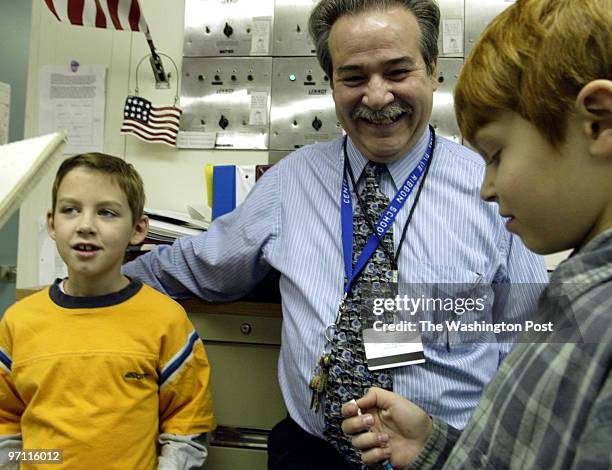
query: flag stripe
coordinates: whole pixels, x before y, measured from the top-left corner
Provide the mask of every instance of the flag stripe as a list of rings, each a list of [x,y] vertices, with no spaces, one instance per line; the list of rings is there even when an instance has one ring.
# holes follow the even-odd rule
[[[137,1],[133,1],[131,5],[131,7],[129,15],[130,29],[133,31],[140,31],[139,26],[140,10],[139,5]]]
[[[124,122],[121,128],[121,132],[138,132],[142,135],[151,138],[157,138],[157,137],[165,139],[169,141],[176,141],[176,133],[160,132],[152,131],[144,126],[134,123]]]
[[[84,0],[68,0],[68,19],[71,24],[76,25],[83,25],[83,20]]]
[[[122,25],[122,29],[129,29],[130,25],[128,19],[131,7],[132,0],[120,0],[118,8],[118,17]]]
[[[55,6],[53,2],[53,0],[45,0],[46,3],[49,9],[58,20],[58,21],[62,21],[61,20],[55,8]]]
[[[85,0],[83,5],[82,20],[83,25],[87,25],[96,26],[96,20],[97,10],[95,0]]]
[[[132,129],[139,130],[148,134],[148,135],[155,136],[166,137],[169,139],[176,139],[177,132],[172,130],[158,129],[152,129],[146,126],[144,126],[140,123],[136,121],[131,121],[125,120],[122,126],[122,129]]]
[[[114,25],[110,24],[112,20],[112,19],[109,8],[109,3],[113,0],[96,0],[97,5],[98,5],[101,10],[103,15],[104,15],[105,24],[105,28],[108,28],[113,29]]]
[[[171,122],[177,122],[177,125],[179,120],[179,115],[165,115],[157,117],[152,115],[151,114],[150,122],[158,123]]]
[[[107,5],[108,5],[110,17],[114,26],[118,30],[123,30],[119,17],[119,13],[118,8],[119,4],[119,0],[108,0]]]
[[[165,111],[178,112],[182,112],[182,111],[175,107],[159,107],[157,108],[152,108],[152,111],[155,112]]]
[[[170,131],[175,131],[175,132],[179,130],[179,126],[178,122],[162,121],[164,122],[152,122],[150,119],[147,126],[153,129],[166,129]],[[141,121],[134,120],[126,116],[125,121],[132,121],[139,122]]]
[[[61,0],[55,0],[55,5],[56,11],[58,16],[57,16],[60,21],[66,22],[70,22],[68,16],[68,2],[65,0],[59,1]],[[53,2],[54,0],[49,0]]]
[[[75,25],[90,26],[107,29],[126,30],[148,32],[148,27],[142,11],[137,0],[44,0],[51,13],[60,21],[65,21]]]
[[[107,25],[105,13],[100,4],[100,0],[95,0],[96,8],[96,17],[95,21],[96,27],[101,28],[106,28]]]
[[[151,142],[161,142],[167,144],[171,146],[175,146],[177,140],[159,136],[155,137],[151,137],[147,136],[144,132],[142,134],[140,131],[133,129],[128,129],[124,130],[122,127],[121,134],[130,134],[135,136],[139,138],[144,141]]]

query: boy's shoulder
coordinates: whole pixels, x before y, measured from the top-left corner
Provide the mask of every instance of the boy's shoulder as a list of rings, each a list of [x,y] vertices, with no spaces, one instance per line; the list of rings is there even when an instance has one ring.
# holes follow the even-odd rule
[[[39,313],[47,310],[50,306],[54,305],[49,295],[49,286],[17,301],[9,307],[5,312],[3,318],[6,321],[14,320],[16,315],[22,316],[28,314],[30,315]]]
[[[173,319],[186,317],[186,312],[182,305],[170,297],[143,283],[141,288],[137,294],[132,299],[137,305],[150,310],[152,315],[159,315]]]

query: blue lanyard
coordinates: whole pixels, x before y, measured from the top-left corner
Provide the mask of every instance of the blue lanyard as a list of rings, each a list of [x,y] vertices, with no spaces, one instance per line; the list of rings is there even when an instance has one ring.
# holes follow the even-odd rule
[[[376,234],[370,235],[354,267],[352,262],[353,254],[353,214],[351,193],[347,179],[348,159],[346,152],[346,136],[345,139],[345,146],[343,180],[341,196],[341,208],[342,236],[345,273],[347,281],[344,291],[345,297],[350,291],[351,285],[361,272],[392,225],[396,217],[427,168],[433,153],[435,138],[435,131],[430,127],[430,140],[425,153],[414,170],[409,174],[404,183],[399,189],[392,201],[382,213],[375,227]]]

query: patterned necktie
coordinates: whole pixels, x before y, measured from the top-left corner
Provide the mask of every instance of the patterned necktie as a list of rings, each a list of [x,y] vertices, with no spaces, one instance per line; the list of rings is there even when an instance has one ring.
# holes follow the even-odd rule
[[[350,438],[343,433],[341,427],[342,418],[340,410],[343,403],[363,396],[372,385],[392,391],[392,375],[385,371],[368,371],[362,338],[362,321],[360,311],[363,289],[370,289],[374,292],[380,289],[380,282],[389,282],[391,278],[391,263],[379,243],[377,248],[359,276],[354,282],[348,295],[336,329],[336,334],[332,343],[331,360],[327,385],[325,392],[324,414],[325,418],[325,437],[344,457],[354,468],[366,468],[361,461],[360,452],[351,445]],[[389,200],[379,188],[377,178],[383,170],[384,166],[369,162],[365,168],[365,186],[360,195],[371,221],[375,226],[382,211],[387,207]],[[361,210],[360,205],[356,205],[353,215],[354,245],[353,256],[354,266],[367,240],[372,233]],[[383,240],[389,253],[393,253],[393,237],[390,227]]]

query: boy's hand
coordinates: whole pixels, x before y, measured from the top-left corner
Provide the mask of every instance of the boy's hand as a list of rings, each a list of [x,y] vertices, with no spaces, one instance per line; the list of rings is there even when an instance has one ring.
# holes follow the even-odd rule
[[[342,414],[345,418],[342,424],[342,429],[346,434],[353,435],[352,444],[362,451],[362,459],[365,464],[371,465],[388,459],[395,469],[409,465],[419,454],[432,431],[432,425],[431,418],[415,404],[394,393],[377,388],[372,386],[365,396],[356,401],[345,403],[342,407]],[[363,415],[358,413],[363,409]]]

